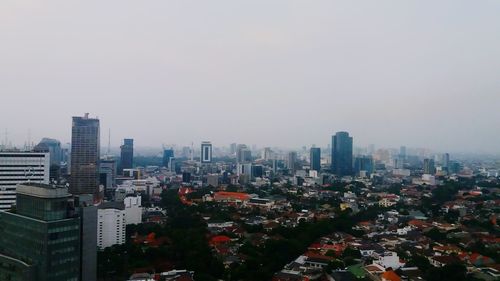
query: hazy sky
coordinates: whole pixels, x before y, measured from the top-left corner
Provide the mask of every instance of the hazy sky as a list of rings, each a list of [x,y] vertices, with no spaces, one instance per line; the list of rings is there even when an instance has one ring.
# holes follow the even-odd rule
[[[408,146],[433,148],[438,150],[500,152],[500,0],[456,0],[298,1],[286,0],[218,1],[162,0],[133,1],[119,0],[55,1],[1,0],[0,5],[0,127],[2,140],[6,127],[11,141],[22,145],[27,138],[29,129],[34,142],[47,135],[68,143],[71,136],[71,117],[88,112],[100,118],[103,143],[107,143],[107,129],[112,129],[112,146],[118,146],[123,137],[133,137],[139,146],[159,146],[163,143],[186,144],[210,139],[215,145],[226,145],[232,142],[274,146],[327,145],[333,132],[347,129],[354,137],[355,145]]]

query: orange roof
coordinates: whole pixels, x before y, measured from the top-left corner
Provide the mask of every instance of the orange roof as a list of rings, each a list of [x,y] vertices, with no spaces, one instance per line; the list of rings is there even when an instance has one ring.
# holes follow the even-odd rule
[[[393,271],[386,271],[381,275],[382,279],[382,280],[395,281],[401,281],[401,278]]]
[[[248,200],[250,199],[250,195],[246,193],[234,192],[220,191],[215,193],[215,197],[224,197],[241,200]]]
[[[231,241],[231,238],[227,236],[221,235],[220,236],[216,236],[212,238],[210,242],[211,244],[215,244],[226,243]]]

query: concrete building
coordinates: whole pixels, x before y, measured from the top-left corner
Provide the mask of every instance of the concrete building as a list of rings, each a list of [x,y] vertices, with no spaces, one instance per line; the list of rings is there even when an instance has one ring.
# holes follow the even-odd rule
[[[296,170],[297,154],[296,152],[289,152],[287,155],[285,163],[286,164],[286,168],[293,174],[295,171]]]
[[[49,184],[50,170],[50,156],[49,152],[39,153],[41,152],[18,152],[0,151],[0,210],[8,210],[16,201],[16,185],[27,182]]]
[[[212,144],[209,142],[202,142],[201,147],[201,158],[200,162],[203,164],[211,163],[212,161]]]
[[[217,174],[209,174],[211,175],[207,175],[207,185],[215,187],[218,187],[219,183],[219,175]]]
[[[106,202],[99,205],[97,213],[97,244],[98,248],[102,250],[108,247],[115,245],[120,245],[125,243],[126,237],[126,216],[125,207],[122,202]]]
[[[69,192],[75,195],[84,194],[93,194],[96,199],[101,197],[99,190],[99,171],[100,149],[100,138],[99,119],[90,119],[88,113],[81,117],[73,117],[72,132],[71,155],[71,172]]]
[[[134,224],[138,224],[142,223],[142,214],[141,197],[142,196],[138,195],[134,197],[125,197],[123,201],[125,206],[125,215],[126,225]]]

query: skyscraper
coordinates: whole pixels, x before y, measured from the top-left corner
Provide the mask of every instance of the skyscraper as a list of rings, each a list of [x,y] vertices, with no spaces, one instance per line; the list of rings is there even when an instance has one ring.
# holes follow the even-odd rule
[[[165,149],[163,155],[163,166],[167,168],[171,167],[170,166],[170,162],[171,158],[174,158],[174,151],[171,147],[170,149]]]
[[[319,172],[321,169],[321,149],[317,147],[312,147],[310,150],[310,169]]]
[[[294,173],[296,169],[297,155],[297,153],[293,151],[287,154],[286,163],[286,168],[292,173]]]
[[[201,163],[211,163],[212,161],[212,144],[209,142],[202,142],[201,147]]]
[[[129,169],[133,168],[133,163],[134,145],[133,147],[134,140],[132,139],[124,139],[124,144],[120,147],[121,149],[121,170],[125,169]]]
[[[49,184],[50,164],[49,153],[31,152],[16,152],[2,151],[0,154],[0,176],[0,210],[8,210],[16,201],[16,185],[23,183],[28,182]]]
[[[432,159],[426,159],[428,158],[424,159],[424,164],[423,166],[425,175],[426,174],[435,174],[436,172],[435,165],[435,161]]]
[[[80,218],[76,216],[72,198],[65,187],[58,187],[49,185],[29,183],[19,185],[17,189],[16,211],[0,212],[0,238],[0,280],[47,281],[80,280]]]
[[[72,132],[71,155],[71,172],[69,192],[76,195],[79,194],[94,194],[94,197],[99,197],[99,170],[100,148],[100,140],[99,119],[90,119],[87,112],[84,117],[73,117]]]
[[[353,138],[349,136],[349,132],[337,132],[336,135],[332,136],[332,172],[339,176],[345,176],[352,175],[353,159]]]
[[[442,156],[442,166],[445,170],[449,170],[448,169],[450,165],[450,157],[449,153],[444,153]]]

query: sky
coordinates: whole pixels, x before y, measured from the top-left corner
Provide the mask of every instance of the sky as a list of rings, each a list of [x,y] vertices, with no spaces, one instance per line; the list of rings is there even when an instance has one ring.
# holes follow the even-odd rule
[[[373,144],[386,147],[424,147],[442,151],[455,151],[499,153],[500,146],[500,1],[496,0],[376,0],[343,1],[325,0],[254,0],[250,1],[216,0],[211,1],[171,0],[133,1],[129,0],[83,1],[53,0],[1,0],[0,8],[0,139],[5,139],[5,129],[10,142],[20,145],[30,139],[37,142],[43,137],[57,138],[65,143],[71,140],[71,118],[88,112],[101,120],[102,143],[107,143],[110,128],[112,146],[118,146],[123,138],[134,138],[137,146],[185,145],[209,140],[217,146],[234,142],[267,146],[297,147],[314,144],[325,146],[336,131],[349,131],[358,147]]]

